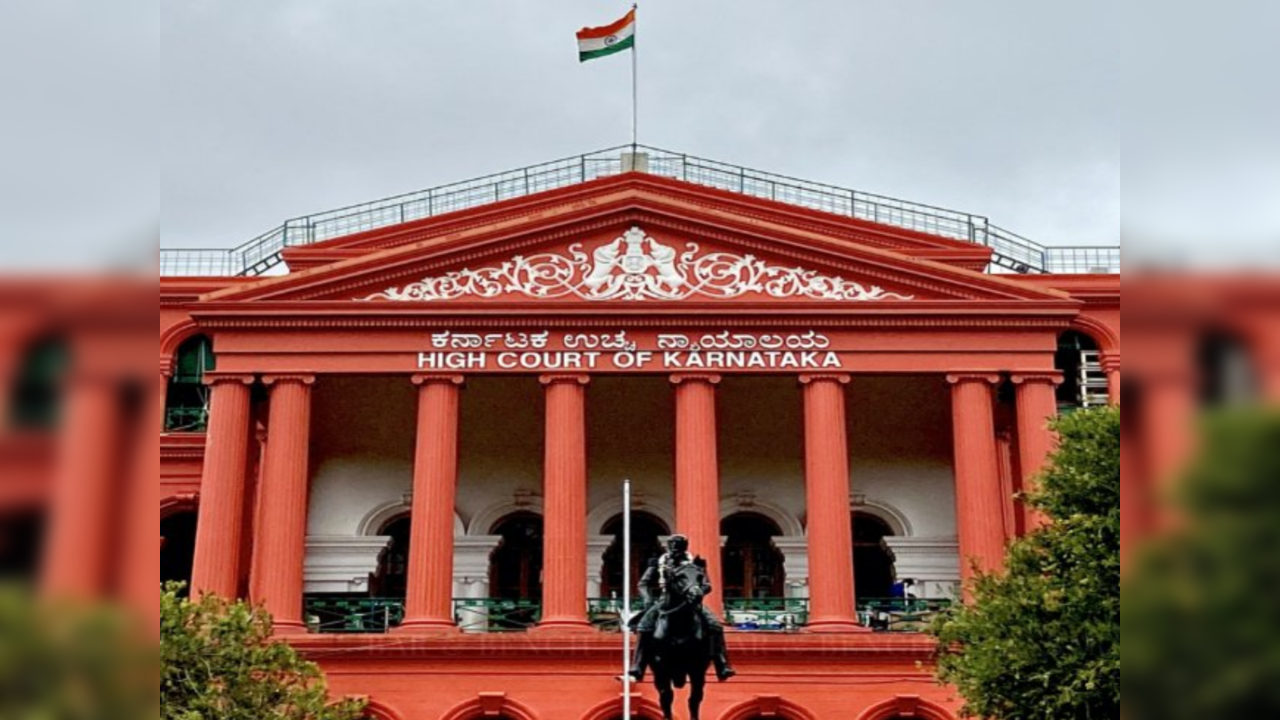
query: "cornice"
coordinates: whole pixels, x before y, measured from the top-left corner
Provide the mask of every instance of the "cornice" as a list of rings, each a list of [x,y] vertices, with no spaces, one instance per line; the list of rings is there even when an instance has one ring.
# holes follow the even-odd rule
[[[313,635],[280,637],[308,657],[324,657],[339,653],[345,658],[368,660],[377,659],[448,659],[452,661],[484,661],[499,657],[511,659],[554,660],[571,655],[576,658],[605,659],[617,657],[621,639],[606,634],[570,636],[531,635],[470,636],[462,634],[415,638],[392,634],[388,635]],[[932,664],[936,654],[936,643],[924,634],[903,634],[892,637],[868,634],[841,636],[800,634],[763,638],[731,631],[734,656],[765,660],[805,660],[821,654],[823,662],[875,666],[890,662]]]
[[[160,440],[160,455],[162,460],[190,460],[203,458],[205,453],[207,437],[204,433],[163,433]]]

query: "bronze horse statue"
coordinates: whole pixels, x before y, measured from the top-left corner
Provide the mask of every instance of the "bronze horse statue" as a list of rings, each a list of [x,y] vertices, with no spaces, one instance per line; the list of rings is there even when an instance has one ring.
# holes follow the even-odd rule
[[[674,720],[673,709],[676,689],[690,688],[688,703],[691,720],[699,720],[708,669],[712,662],[712,643],[711,632],[706,626],[701,604],[709,586],[704,568],[693,562],[669,570],[667,587],[657,604],[658,621],[653,637],[652,670],[665,720]]]

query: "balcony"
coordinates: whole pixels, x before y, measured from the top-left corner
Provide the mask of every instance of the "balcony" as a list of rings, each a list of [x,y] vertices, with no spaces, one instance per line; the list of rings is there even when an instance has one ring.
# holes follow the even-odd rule
[[[390,598],[308,597],[305,601],[305,614],[310,632],[320,634],[384,634],[400,625],[404,618],[404,600]],[[802,631],[809,620],[809,600],[801,598],[755,598],[751,599],[726,599],[725,604],[726,626],[733,631],[758,633],[785,633]],[[484,634],[522,632],[537,624],[541,616],[541,604],[535,601],[486,598],[461,598],[453,600],[455,620],[462,632]],[[913,633],[925,631],[936,615],[951,607],[952,600],[916,598],[869,598],[858,601],[858,615],[861,623],[876,632]],[[616,598],[597,598],[588,600],[588,620],[602,632],[619,632],[622,624],[622,601]],[[638,612],[642,606],[639,599],[633,599],[632,612]]]

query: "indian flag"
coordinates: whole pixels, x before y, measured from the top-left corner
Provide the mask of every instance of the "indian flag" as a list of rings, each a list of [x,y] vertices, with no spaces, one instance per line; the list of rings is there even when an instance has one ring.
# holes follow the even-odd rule
[[[621,19],[607,26],[592,28],[584,28],[577,33],[580,63],[614,54],[635,47],[636,11],[633,9]]]

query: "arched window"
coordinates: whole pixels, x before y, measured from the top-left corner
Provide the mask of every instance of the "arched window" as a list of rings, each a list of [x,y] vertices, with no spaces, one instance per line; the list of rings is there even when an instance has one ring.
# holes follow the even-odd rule
[[[785,580],[782,554],[772,545],[772,538],[783,534],[780,529],[770,518],[754,513],[737,513],[723,520],[721,524],[721,534],[729,537],[722,552],[723,596],[728,599],[749,598],[780,598],[784,596]]]
[[[1108,383],[1106,373],[1102,366],[1101,352],[1092,337],[1076,331],[1068,331],[1059,336],[1058,349],[1055,355],[1055,368],[1063,373],[1063,383],[1057,388],[1057,398],[1060,411],[1070,411],[1076,409],[1109,405]]]
[[[510,600],[539,601],[542,595],[543,543],[543,518],[535,513],[517,512],[502,519],[493,527],[492,534],[502,537],[501,545],[492,555],[490,570],[490,593],[494,598]]]
[[[632,543],[630,584],[634,591],[649,560],[662,554],[662,549],[659,538],[670,534],[669,528],[658,518],[647,513],[637,512],[632,515],[631,539]],[[610,520],[603,528],[604,534],[614,536],[614,542],[604,554],[601,582],[602,597],[612,597],[615,592],[621,598],[622,592],[623,518],[619,515]]]
[[[169,384],[166,399],[165,432],[204,432],[207,426],[209,391],[203,383],[204,374],[215,369],[216,364],[211,341],[206,336],[198,335],[185,341],[176,352],[173,374]]]
[[[1200,339],[1197,351],[1198,370],[1200,378],[1199,399],[1203,407],[1219,407],[1251,402],[1258,397],[1259,389],[1258,378],[1247,348],[1241,340],[1227,333],[1213,332]]]
[[[410,544],[411,516],[405,514],[387,522],[377,534],[381,536],[389,536],[391,539],[381,557],[378,569],[370,584],[370,592],[372,597],[395,599],[405,599],[407,592],[407,578]]]
[[[894,534],[889,525],[877,516],[862,512],[855,512],[852,519],[853,527],[855,589],[859,599],[887,598],[891,597],[894,583],[894,570],[892,558],[882,544],[883,539]]]
[[[197,513],[193,511],[179,511],[160,520],[160,531],[162,539],[160,554],[160,578],[162,583],[177,582],[189,585],[191,577],[196,535]],[[187,587],[181,593],[186,596]]]
[[[56,426],[60,418],[65,376],[69,369],[70,350],[61,338],[54,337],[40,340],[28,348],[12,381],[14,385],[8,410],[11,428],[21,430],[48,430]]]

